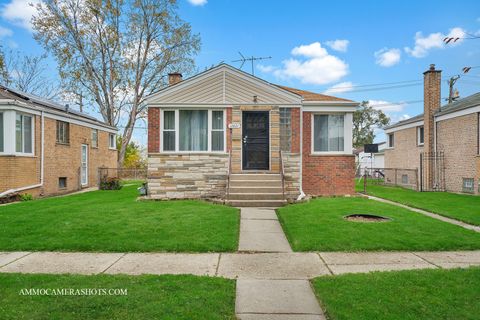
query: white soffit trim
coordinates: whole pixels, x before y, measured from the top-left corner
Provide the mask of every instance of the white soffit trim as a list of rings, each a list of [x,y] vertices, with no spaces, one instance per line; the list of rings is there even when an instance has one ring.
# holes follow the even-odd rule
[[[401,126],[385,130],[385,133],[390,133],[394,132],[411,128],[413,128],[424,125],[424,121],[422,120],[420,120],[415,122],[406,124]]]
[[[188,86],[196,83],[208,77],[216,75],[216,74],[228,72],[247,81],[253,82],[258,86],[281,95],[287,98],[292,99],[292,103],[301,103],[302,97],[298,95],[276,86],[260,78],[248,74],[225,64],[223,64],[208,70],[200,73],[194,76],[172,86],[168,86],[149,96],[145,100],[146,105],[155,105],[155,102],[151,102],[152,100],[157,99],[167,94],[171,94]],[[225,94],[225,86],[222,87]]]
[[[44,116],[51,119],[63,121],[82,126],[100,130],[105,131],[111,133],[117,133],[118,130],[107,125],[103,125],[95,123],[94,121],[90,121],[74,114],[68,114],[68,116],[61,112],[56,112],[47,108],[37,106],[33,108],[27,104],[16,100],[0,100],[0,110],[13,110],[17,111],[36,115],[40,115],[42,110],[44,112]]]
[[[470,107],[462,110],[456,111],[442,115],[435,117],[436,122],[450,119],[462,116],[474,113],[479,113],[480,111],[480,105],[478,105],[474,107]]]
[[[337,106],[329,104],[330,105],[303,106],[302,109],[305,112],[354,112],[357,108],[353,106]]]

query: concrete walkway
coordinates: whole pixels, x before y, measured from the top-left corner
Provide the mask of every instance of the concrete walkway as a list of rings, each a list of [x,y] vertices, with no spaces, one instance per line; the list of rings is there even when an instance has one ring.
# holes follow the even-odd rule
[[[278,220],[275,210],[271,208],[241,208],[240,236],[239,243],[239,252],[293,252],[286,238],[282,228]]]
[[[235,311],[238,318],[242,320],[265,319],[313,319],[317,320],[325,318],[308,280],[312,276],[328,274],[328,269],[323,265],[319,256],[314,253],[309,254],[293,253],[277,217],[275,210],[271,208],[241,208],[239,251],[244,253],[234,254],[222,254],[217,271],[218,275],[231,278],[237,278]]]
[[[368,199],[370,199],[389,204],[404,208],[430,217],[439,220],[462,227],[466,229],[472,230],[476,232],[480,232],[480,226],[473,225],[454,219],[450,218],[437,214],[431,212],[401,204],[400,203],[389,200],[368,195]]]
[[[130,275],[151,274],[186,274],[216,276],[237,280],[235,305],[237,317],[244,320],[261,319],[278,319],[317,320],[325,318],[310,285],[310,279],[320,276],[336,275],[347,273],[363,273],[373,271],[386,271],[416,269],[429,269],[480,266],[480,250],[457,252],[381,252],[359,253],[324,252],[290,253],[212,253],[190,254],[160,253],[71,253],[49,252],[0,252],[0,272],[7,273],[87,274],[126,274]]]
[[[285,280],[306,280],[325,275],[335,275],[347,273],[363,273],[373,271],[392,271],[396,270],[450,268],[476,266],[480,266],[480,250],[472,251],[437,252],[377,252],[355,253],[333,252],[279,253],[210,253],[188,254],[164,253],[109,253],[45,252],[0,252],[0,273],[36,273],[59,274],[63,273],[80,274],[127,274],[131,275],[148,274],[185,274],[219,276],[232,279]]]

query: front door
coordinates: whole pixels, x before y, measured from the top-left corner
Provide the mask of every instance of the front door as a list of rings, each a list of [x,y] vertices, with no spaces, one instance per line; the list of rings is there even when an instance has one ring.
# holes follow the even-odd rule
[[[81,185],[84,186],[88,185],[88,145],[81,144],[81,168],[80,172],[81,178]]]
[[[242,149],[243,151],[242,156],[243,170],[269,170],[269,111],[244,111],[242,114]]]

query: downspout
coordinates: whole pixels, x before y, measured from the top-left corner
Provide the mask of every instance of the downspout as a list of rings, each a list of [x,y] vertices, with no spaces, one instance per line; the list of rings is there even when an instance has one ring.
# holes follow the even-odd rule
[[[305,194],[303,190],[303,103],[300,108],[300,189],[300,193],[297,199],[297,201],[301,201],[305,196]]]
[[[0,194],[0,198],[9,194],[17,192],[31,189],[39,187],[42,187],[44,183],[44,112],[42,109],[41,114],[41,155],[40,176],[40,183],[38,184],[22,187],[11,189],[8,190],[1,193]],[[35,131],[33,134],[35,135]]]

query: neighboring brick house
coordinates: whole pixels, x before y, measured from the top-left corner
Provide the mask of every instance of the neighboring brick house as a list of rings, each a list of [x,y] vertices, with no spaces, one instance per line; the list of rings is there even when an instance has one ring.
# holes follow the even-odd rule
[[[348,100],[271,84],[226,64],[222,64],[183,81],[180,74],[169,74],[170,85],[147,98],[148,114],[148,185],[151,198],[163,199],[178,198],[213,198],[226,199],[230,204],[253,205],[276,205],[305,195],[342,195],[354,193],[354,156],[352,152],[352,133],[353,115],[358,103]]]
[[[420,169],[420,155],[425,152],[432,153],[443,152],[444,163],[442,172],[438,173],[447,191],[456,192],[464,192],[478,194],[480,186],[480,158],[479,154],[480,134],[479,118],[480,114],[480,92],[441,107],[441,71],[432,66],[424,74],[424,113],[390,126],[385,129],[387,136],[387,149],[385,153],[385,166],[389,168]],[[423,179],[422,183],[431,184],[436,182]],[[422,168],[423,173],[427,172],[430,168]],[[426,190],[433,187],[427,185]]]
[[[0,197],[15,193],[27,193],[37,196],[44,196],[62,194],[97,185],[97,176],[98,168],[102,166],[111,167],[117,167],[117,153],[115,143],[116,129],[87,115],[32,95],[0,86]]]

